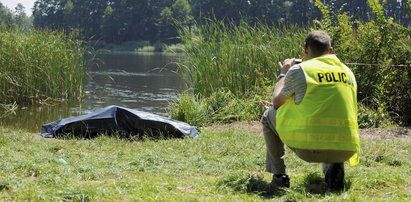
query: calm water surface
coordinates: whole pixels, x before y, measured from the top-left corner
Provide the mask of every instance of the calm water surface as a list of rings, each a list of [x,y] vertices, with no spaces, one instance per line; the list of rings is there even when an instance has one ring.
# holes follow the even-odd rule
[[[85,99],[80,103],[64,103],[53,106],[36,106],[24,108],[17,110],[16,114],[2,119],[1,124],[7,127],[14,128],[20,128],[28,130],[32,132],[40,132],[41,125],[47,123],[64,118],[84,114],[111,105],[117,105],[150,112],[161,115],[167,116],[166,108],[169,102],[176,100],[178,92],[183,91],[183,83],[179,75],[173,72],[178,56],[174,55],[156,54],[109,53],[111,54],[98,54],[96,61],[88,68],[85,89]]]

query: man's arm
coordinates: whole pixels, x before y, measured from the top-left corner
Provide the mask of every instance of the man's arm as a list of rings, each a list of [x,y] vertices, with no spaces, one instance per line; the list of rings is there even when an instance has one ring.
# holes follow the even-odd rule
[[[273,95],[273,106],[276,110],[277,109],[284,104],[287,99],[289,99],[290,98],[282,94],[281,93],[282,88],[283,90],[284,84],[285,79],[283,75],[283,77],[279,78],[275,87]],[[279,61],[279,64],[281,68],[281,74],[286,74],[291,67],[292,65],[293,67],[295,58],[290,58],[292,59],[286,59],[282,65]]]

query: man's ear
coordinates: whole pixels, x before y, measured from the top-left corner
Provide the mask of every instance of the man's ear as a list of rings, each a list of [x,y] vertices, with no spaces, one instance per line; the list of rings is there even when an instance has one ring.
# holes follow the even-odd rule
[[[332,46],[329,50],[329,54],[333,54],[333,49]]]
[[[307,54],[309,53],[308,49],[310,48],[307,46],[308,45],[304,43],[304,53]]]

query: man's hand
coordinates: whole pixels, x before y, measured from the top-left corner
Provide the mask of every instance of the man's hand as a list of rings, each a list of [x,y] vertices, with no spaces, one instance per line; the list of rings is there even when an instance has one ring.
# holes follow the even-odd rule
[[[295,58],[291,58],[284,60],[284,62],[283,63],[279,62],[279,65],[281,69],[280,73],[282,74],[286,74],[289,70],[295,63],[294,60],[295,62]]]
[[[281,91],[284,85],[284,77],[281,78],[283,79],[278,79],[278,81],[274,90],[273,97],[273,106],[276,110],[277,109],[286,102],[286,100],[290,97],[287,97],[281,94]],[[294,64],[295,62],[295,58],[291,58],[284,60],[284,62],[283,63],[279,62],[279,63],[281,70],[281,74],[286,74],[289,70]]]
[[[259,106],[265,107],[263,108],[267,109],[273,106],[273,103],[263,100],[260,100],[259,104],[261,105]]]

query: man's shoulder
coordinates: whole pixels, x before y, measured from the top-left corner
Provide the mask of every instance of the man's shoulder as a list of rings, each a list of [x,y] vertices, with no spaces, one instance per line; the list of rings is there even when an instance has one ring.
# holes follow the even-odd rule
[[[305,74],[300,64],[291,67],[286,76],[283,88],[281,92],[284,96],[290,97],[295,94],[295,99],[296,105],[300,103],[305,93],[307,85],[306,82]]]
[[[302,65],[297,64],[293,66],[289,69],[289,70],[286,75],[286,77],[294,77],[292,78],[297,77],[304,76],[304,72],[301,66]]]
[[[294,69],[294,71],[298,70],[302,70],[301,65],[297,64],[293,65],[289,70],[289,71],[293,71]]]

